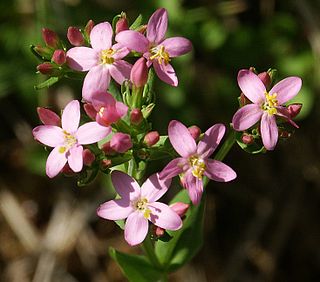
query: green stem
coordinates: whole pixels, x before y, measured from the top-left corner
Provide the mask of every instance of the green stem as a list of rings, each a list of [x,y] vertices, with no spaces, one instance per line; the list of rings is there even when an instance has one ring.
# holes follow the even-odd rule
[[[155,253],[153,244],[150,237],[150,234],[148,234],[145,239],[141,246],[146,255],[150,261],[156,268],[161,269],[162,266],[161,265]]]
[[[236,141],[235,136],[235,132],[232,128],[227,137],[227,138],[220,149],[217,153],[214,158],[215,160],[222,161],[230,150],[235,142]]]

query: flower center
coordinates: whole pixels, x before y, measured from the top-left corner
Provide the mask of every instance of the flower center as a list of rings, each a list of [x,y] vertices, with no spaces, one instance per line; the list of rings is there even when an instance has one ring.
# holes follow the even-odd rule
[[[64,153],[72,147],[77,143],[77,140],[75,136],[69,133],[64,130],[63,132],[64,134],[64,146],[61,146],[59,149],[59,151],[60,153]]]
[[[157,46],[150,49],[150,53],[153,55],[150,57],[150,61],[151,60],[157,59],[159,64],[165,63],[163,64],[167,65],[170,61],[170,58],[168,53],[163,45],[159,45],[161,46]]]
[[[113,64],[114,60],[113,55],[117,52],[115,51],[111,48],[109,49],[108,49],[101,51],[100,58],[102,64]]]
[[[191,167],[192,167],[192,172],[193,176],[198,177],[196,178],[202,179],[204,173],[206,169],[206,166],[204,161],[197,156],[193,156],[189,158],[189,162]]]
[[[145,218],[148,219],[150,215],[151,211],[148,207],[148,200],[145,198],[141,199],[140,199],[134,203],[134,208],[140,212],[142,212]]]
[[[277,113],[277,111],[276,107],[278,106],[277,93],[273,93],[272,95],[267,92],[265,93],[266,99],[267,100],[263,103],[262,108],[263,110],[268,112],[269,115],[273,115]]]

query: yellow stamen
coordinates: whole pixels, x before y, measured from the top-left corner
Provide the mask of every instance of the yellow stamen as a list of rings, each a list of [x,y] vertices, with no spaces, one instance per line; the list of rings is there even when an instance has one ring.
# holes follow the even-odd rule
[[[144,217],[147,219],[150,217],[151,210],[148,208],[147,203],[148,205],[148,200],[144,198],[142,199],[141,199],[136,202],[135,201],[134,208],[141,212],[143,212]]]
[[[268,112],[269,115],[274,115],[278,112],[277,111],[276,107],[278,106],[277,93],[270,94],[267,92],[265,93],[266,101],[263,103],[262,108],[263,110]]]
[[[197,156],[193,156],[189,158],[189,162],[191,167],[193,168],[192,171],[193,176],[198,177],[196,178],[202,179],[204,173],[206,169],[206,166],[204,161]]]
[[[71,134],[64,130],[63,132],[64,136],[64,146],[61,146],[59,149],[59,153],[64,153],[72,147],[77,143],[77,140],[75,136]]]
[[[157,46],[150,49],[150,53],[153,55],[150,57],[150,61],[151,60],[157,59],[159,64],[162,64],[164,62],[165,66],[166,65],[171,61],[170,57],[168,53],[163,45],[159,46]]]
[[[61,153],[61,154],[65,152],[66,151],[66,147],[63,147],[63,146],[59,148],[59,153]]]
[[[103,114],[105,110],[105,107],[101,107],[98,113],[101,118],[103,117]]]
[[[110,49],[105,50],[101,51],[101,54],[100,59],[102,64],[113,64],[114,60],[113,55],[117,52],[115,51],[114,50],[110,48]]]

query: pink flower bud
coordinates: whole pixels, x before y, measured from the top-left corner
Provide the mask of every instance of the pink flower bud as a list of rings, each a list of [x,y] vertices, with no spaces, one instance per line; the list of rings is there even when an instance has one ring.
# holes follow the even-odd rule
[[[148,75],[148,68],[146,64],[146,59],[143,57],[142,57],[136,61],[131,70],[130,77],[131,82],[137,87],[141,87],[145,85],[147,83]]]
[[[241,138],[242,142],[245,144],[249,145],[253,143],[254,141],[254,140],[253,136],[248,134],[244,133]]]
[[[53,65],[51,63],[47,62],[46,62],[44,63],[43,63],[37,66],[37,70],[41,73],[47,75],[48,75],[53,73]]]
[[[100,164],[100,165],[102,169],[106,169],[110,167],[112,165],[112,161],[108,159],[103,159]]]
[[[69,27],[67,33],[67,37],[69,41],[73,46],[77,46],[78,47],[83,45],[84,43],[84,38],[81,32],[78,28],[74,27]]]
[[[64,50],[58,49],[56,50],[55,50],[52,57],[52,61],[56,63],[58,65],[63,65],[66,61],[66,54]]]
[[[171,209],[181,217],[183,217],[186,213],[190,206],[191,205],[181,202],[177,202],[171,205],[170,206]]]
[[[133,109],[130,114],[130,120],[131,124],[138,125],[142,122],[143,118],[143,117],[142,113],[140,109]]]
[[[131,140],[130,135],[119,132],[113,135],[110,141],[110,147],[115,151],[119,153],[123,153],[130,149],[133,145]]]
[[[61,173],[68,175],[72,175],[76,174],[74,172],[70,167],[68,163],[66,163],[63,168],[62,167]]]
[[[243,93],[241,93],[239,99],[239,103],[241,107],[242,107],[250,103],[251,103],[246,97]]]
[[[159,141],[160,137],[158,132],[156,131],[152,131],[148,133],[147,133],[144,138],[144,141],[148,147],[150,147],[154,145]]]
[[[84,165],[89,166],[91,166],[95,159],[95,155],[88,149],[84,149],[83,152],[83,161]]]
[[[116,34],[117,34],[122,31],[127,30],[129,29],[128,20],[127,22],[126,14],[124,13],[122,13],[121,18],[117,21],[115,29]]]
[[[97,111],[95,109],[92,104],[88,103],[85,103],[87,104],[83,104],[85,105],[83,106],[86,113],[92,120],[95,120],[96,118]]]
[[[48,47],[54,48],[54,49],[58,47],[59,43],[59,39],[57,34],[53,31],[49,29],[45,28],[43,28],[42,31],[42,36],[45,43]]]
[[[194,140],[197,140],[199,137],[201,133],[201,129],[197,126],[193,125],[194,126],[190,126],[188,129],[189,133],[190,133]]]
[[[89,20],[86,25],[84,29],[84,31],[88,37],[89,37],[92,30],[94,26],[94,22],[91,20]]]
[[[110,156],[115,155],[116,151],[111,148],[110,141],[106,142],[105,144],[103,144],[101,148],[102,150],[105,154]]]
[[[271,82],[271,78],[269,74],[267,73],[269,72],[261,72],[263,73],[259,73],[258,76],[265,86],[267,89],[270,86]]]
[[[162,237],[165,233],[165,229],[161,228],[162,227],[155,226],[155,231],[154,231],[156,236],[158,237]]]
[[[44,125],[50,125],[59,126],[60,128],[61,121],[60,117],[54,112],[48,109],[42,107],[38,107],[37,110],[39,118]]]
[[[292,104],[288,105],[287,109],[289,113],[291,118],[293,118],[297,116],[300,112],[302,108],[302,104],[298,103],[294,103],[296,104]]]

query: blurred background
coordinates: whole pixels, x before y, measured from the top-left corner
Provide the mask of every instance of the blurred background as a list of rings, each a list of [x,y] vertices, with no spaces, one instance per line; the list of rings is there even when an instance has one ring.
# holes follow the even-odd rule
[[[260,155],[248,155],[236,145],[224,161],[238,172],[237,180],[229,184],[210,183],[207,187],[207,199],[204,246],[198,255],[186,266],[170,277],[171,281],[320,281],[320,227],[319,223],[320,199],[320,1],[238,0],[160,0],[156,1],[102,0],[2,0],[0,4],[0,168],[0,281],[125,281],[118,267],[108,256],[108,248],[112,246],[121,251],[137,253],[139,249],[129,248],[115,223],[99,219],[95,213],[96,206],[108,199],[106,179],[101,177],[87,187],[77,188],[75,179],[62,176],[49,180],[45,175],[45,161],[48,153],[32,139],[31,129],[40,123],[36,113],[36,106],[49,106],[58,112],[69,100],[81,97],[81,83],[63,80],[48,90],[35,91],[33,86],[44,80],[44,76],[36,74],[37,59],[29,51],[30,44],[42,44],[41,27],[53,28],[64,40],[69,26],[83,27],[90,18],[96,23],[112,20],[113,16],[124,10],[132,21],[141,13],[146,21],[157,8],[166,7],[169,13],[168,37],[180,35],[189,38],[194,44],[194,52],[173,61],[180,83],[176,89],[161,82],[156,83],[157,106],[152,115],[154,129],[165,135],[170,119],[177,119],[188,125],[196,124],[204,130],[216,122],[229,123],[238,106],[237,97],[239,93],[236,78],[239,69],[254,66],[261,72],[271,67],[278,69],[278,80],[294,74],[303,78],[303,88],[295,101],[303,103],[303,109],[296,122],[301,126],[290,139],[279,143],[275,151]]]

